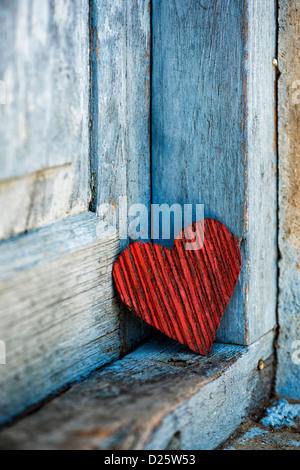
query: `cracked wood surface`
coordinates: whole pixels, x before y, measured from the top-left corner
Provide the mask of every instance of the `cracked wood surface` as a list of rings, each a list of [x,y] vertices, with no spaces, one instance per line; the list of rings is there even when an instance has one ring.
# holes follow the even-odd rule
[[[176,448],[185,450],[212,449],[224,442],[248,415],[256,409],[259,404],[268,398],[273,377],[273,332],[248,348],[223,344],[215,344],[208,358],[202,357],[173,341],[161,336],[156,337],[131,354],[100,372],[54,400],[39,411],[0,433],[0,449],[96,449],[123,450],[140,449],[159,450]],[[258,364],[262,359],[266,367],[259,371]]]

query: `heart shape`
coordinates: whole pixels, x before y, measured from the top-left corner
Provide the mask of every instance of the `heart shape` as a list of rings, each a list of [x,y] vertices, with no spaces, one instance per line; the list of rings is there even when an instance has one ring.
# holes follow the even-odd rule
[[[189,227],[181,232],[175,240],[172,251],[161,245],[137,242],[127,247],[115,263],[113,270],[113,275],[117,289],[123,303],[145,321],[171,338],[176,340],[202,355],[208,355],[211,349],[224,312],[232,295],[238,280],[242,265],[241,256],[238,240],[226,227],[217,220],[205,219]],[[196,250],[186,249],[189,244],[196,240],[203,240]]]

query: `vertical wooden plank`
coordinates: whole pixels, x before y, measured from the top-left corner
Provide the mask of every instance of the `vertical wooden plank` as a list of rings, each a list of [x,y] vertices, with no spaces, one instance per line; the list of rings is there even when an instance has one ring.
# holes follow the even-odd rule
[[[277,384],[277,393],[293,399],[300,399],[300,323],[299,319],[300,303],[300,213],[299,206],[300,194],[299,177],[300,173],[299,154],[300,96],[300,75],[299,56],[300,18],[299,3],[295,0],[279,0],[279,55],[278,59],[280,76],[278,85],[279,99],[278,115],[279,123],[279,207],[280,230],[279,235],[280,255],[279,302],[278,309],[280,329],[278,357]]]
[[[150,53],[151,39],[150,4],[148,0],[128,1],[116,0],[112,2],[107,0],[91,0],[91,61],[92,95],[91,110],[92,122],[91,157],[93,184],[93,194],[92,209],[111,224],[115,215],[119,221],[120,214],[126,226],[127,209],[134,204],[144,204],[149,210],[151,194],[150,173]],[[132,316],[119,304],[112,312],[112,316],[118,314],[121,326],[120,337],[124,344],[124,350],[128,350],[133,340],[142,341],[145,335],[140,327],[141,321]],[[130,233],[121,235],[121,248],[123,249],[128,245]],[[113,208],[107,215],[103,214],[101,208],[103,204],[108,204]],[[126,198],[127,206],[120,207],[120,198]]]
[[[271,329],[275,323],[276,257],[276,235],[275,220],[276,204],[275,153],[273,149],[274,117],[274,77],[272,73],[272,61],[275,48],[275,29],[274,2],[268,0],[265,5],[255,0],[249,0],[244,2],[180,0],[171,0],[167,2],[153,2],[153,110],[152,114],[153,142],[153,203],[205,204],[205,216],[218,219],[237,235],[240,241],[243,260],[243,267],[238,286],[223,319],[218,338],[223,341],[247,345]],[[256,209],[261,203],[259,223],[254,223]],[[260,235],[256,229],[260,223],[263,227]],[[258,260],[264,250],[264,259]],[[260,291],[271,292],[262,296]],[[254,94],[258,85],[258,97]],[[259,60],[263,65],[257,66]]]
[[[277,265],[278,261],[277,244],[277,154],[276,69],[273,64],[276,51],[276,2],[272,0],[261,1],[257,0],[247,0],[247,13],[248,35],[245,52],[247,116],[246,115],[247,131],[246,155],[247,161],[247,188],[245,214],[245,236],[249,255],[248,259],[249,281],[246,291],[246,313],[249,325],[248,330],[248,341],[251,343],[274,327],[276,322],[277,286]]]
[[[3,171],[0,178],[0,240],[67,216],[67,220],[1,243],[0,247],[4,258],[0,298],[0,340],[7,342],[10,367],[1,370],[3,400],[0,421],[5,421],[72,382],[128,352],[145,339],[151,330],[121,306],[115,294],[111,272],[113,264],[120,250],[119,236],[103,236],[100,220],[88,211],[90,163],[92,167],[94,187],[91,209],[97,210],[97,205],[108,201],[117,205],[119,196],[128,197],[128,207],[135,202],[150,206],[150,11],[147,2],[116,2],[76,0],[27,0],[7,2],[0,0],[0,13],[3,26],[0,46],[4,59],[0,66],[7,86],[6,103],[1,110],[5,122],[0,131],[0,167]],[[92,71],[91,92],[92,104],[89,106],[90,38]],[[49,367],[43,367],[50,355],[56,356]],[[85,212],[77,218],[68,217],[76,211]],[[89,136],[89,110],[91,114],[92,132]],[[75,357],[81,347],[84,358]],[[73,322],[71,326],[63,327],[64,320]],[[61,229],[64,234],[61,244],[59,238]],[[6,259],[8,245],[11,258]],[[48,256],[56,258],[48,264]],[[89,22],[93,28],[89,34]],[[16,380],[20,386],[14,389]]]
[[[119,210],[119,197],[126,197],[128,208],[134,204],[144,204],[149,209],[151,192],[150,181],[150,18],[150,7],[147,0],[124,2],[120,0],[112,2],[105,0],[93,0],[92,5],[92,83],[93,87],[92,104],[92,153],[94,184],[94,204],[96,209],[103,204],[109,203]],[[127,239],[121,241],[124,248],[128,243]]]
[[[10,198],[12,204],[9,210],[17,216],[23,216],[24,222],[17,231],[9,219],[2,219],[2,230],[4,237],[37,227],[42,223],[48,223],[70,215],[75,215],[88,209],[89,197],[89,46],[88,5],[86,1],[80,0],[31,0],[16,0],[8,1],[0,0],[0,20],[1,24],[0,37],[0,80],[5,83],[5,102],[0,105],[0,193],[4,194],[9,191],[8,184],[23,188],[16,195],[17,204]],[[62,200],[56,192],[54,179],[55,172],[61,188]],[[6,210],[1,198],[0,205],[1,214]],[[47,215],[42,219],[34,214],[43,212]],[[38,189],[42,192],[43,205],[39,198]],[[54,170],[50,173],[39,173],[49,169]],[[20,198],[26,201],[20,205]],[[41,180],[45,183],[41,190]]]

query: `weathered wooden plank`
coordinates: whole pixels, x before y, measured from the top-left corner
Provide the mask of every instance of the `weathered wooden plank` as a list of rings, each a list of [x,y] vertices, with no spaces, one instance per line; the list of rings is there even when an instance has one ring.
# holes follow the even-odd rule
[[[10,238],[28,231],[65,218],[69,216],[74,216],[86,211],[87,205],[87,200],[80,199],[76,193],[76,178],[74,165],[69,164],[30,174],[22,177],[0,182],[0,211],[1,215],[0,234],[0,240]]]
[[[90,0],[91,37],[91,148],[92,180],[92,209],[107,222],[114,223],[116,219],[120,237],[122,251],[128,244],[130,236],[129,224],[131,220],[128,216],[131,205],[142,204],[149,209],[151,197],[150,152],[150,61],[151,37],[150,8],[147,0],[125,2],[121,0]],[[114,306],[111,314],[118,316],[125,336],[136,327],[136,341],[142,342],[146,330],[139,331],[140,320],[135,323],[135,315],[131,316],[126,308],[119,303]],[[148,224],[148,212],[142,219],[142,226]],[[108,211],[102,209],[105,204],[111,205]],[[120,218],[123,222],[124,230],[119,227]]]
[[[152,90],[153,100],[152,111],[153,203],[205,204],[205,216],[219,219],[239,238],[242,252],[243,268],[238,287],[224,316],[218,338],[222,341],[244,344],[250,344],[275,325],[276,289],[276,151],[274,147],[274,72],[272,62],[275,51],[275,3],[271,0],[262,3],[256,0],[248,0],[244,2],[171,0],[153,2],[153,71]]]
[[[6,86],[6,104],[0,107],[2,125],[0,137],[1,147],[0,169],[1,179],[8,179],[77,160],[88,148],[88,46],[89,42],[88,19],[88,2],[80,0],[53,1],[45,0],[14,0],[9,2],[2,0],[0,11],[1,25],[1,56],[0,75]]]
[[[48,0],[13,0],[9,2],[0,0],[0,20],[1,24],[0,39],[0,78],[5,84],[5,103],[0,105],[0,180],[8,180],[29,175],[47,169],[69,164],[73,165],[73,187],[64,212],[71,208],[73,212],[87,210],[89,198],[89,32],[88,20],[89,16],[88,2],[81,0],[52,1]],[[28,188],[24,197],[27,201],[32,195],[35,186],[21,181],[23,191],[25,183]],[[50,185],[45,184],[41,191],[50,205],[51,191]],[[15,216],[20,212],[16,204],[12,204],[11,211]],[[15,228],[11,225],[4,228],[8,233]],[[26,212],[26,206],[19,208]]]
[[[108,203],[114,206],[113,212],[121,210],[121,216],[126,215],[127,209],[119,209],[119,197],[126,197],[128,210],[134,204],[143,204],[149,209],[151,192],[150,177],[150,16],[150,9],[148,0],[126,2],[119,0],[113,2],[106,0],[93,0],[91,13],[92,27],[92,152],[94,187],[94,208],[99,210],[100,205]],[[126,247],[128,243],[126,233],[121,247]],[[111,222],[108,214],[107,220]]]
[[[208,358],[204,358],[189,351],[181,345],[163,337],[157,337],[134,352],[53,401],[38,412],[22,421],[15,426],[0,433],[0,449],[107,449],[116,450],[147,449],[151,450],[178,449],[213,449],[226,440],[248,414],[256,409],[258,403],[267,399],[273,375],[272,358],[273,334],[270,334],[248,348],[223,344],[216,344]],[[266,367],[262,371],[257,367],[260,360],[264,361]]]
[[[6,365],[0,366],[0,423],[4,422],[66,386],[67,384],[86,376],[96,369],[118,358],[136,345],[136,337],[142,342],[144,335],[143,324],[131,320],[130,313],[124,331],[121,312],[113,289],[112,266],[120,249],[119,240],[112,234],[103,234],[98,218],[90,212],[46,227],[31,233],[0,244],[0,340],[6,344]]]
[[[246,300],[245,313],[248,323],[248,331],[245,339],[250,343],[272,328],[276,323],[277,285],[277,266],[278,262],[277,239],[277,141],[276,82],[276,70],[273,64],[276,48],[276,2],[269,0],[262,2],[258,0],[250,0],[248,4],[248,38],[245,46],[247,55],[246,67],[246,92],[247,114],[246,118],[247,132],[247,146],[246,150],[247,166],[246,176],[247,180],[247,191],[245,203],[245,236],[248,247],[248,283],[242,297]]]
[[[300,322],[299,318],[300,306],[300,231],[300,213],[299,206],[300,194],[299,177],[300,173],[299,144],[300,111],[299,86],[300,73],[299,58],[300,16],[298,1],[294,0],[289,1],[281,0],[279,4],[279,55],[278,59],[280,76],[278,85],[279,101],[278,115],[279,124],[279,208],[280,230],[279,234],[280,256],[279,301],[278,307],[280,330],[278,356],[277,392],[293,399],[300,399]]]

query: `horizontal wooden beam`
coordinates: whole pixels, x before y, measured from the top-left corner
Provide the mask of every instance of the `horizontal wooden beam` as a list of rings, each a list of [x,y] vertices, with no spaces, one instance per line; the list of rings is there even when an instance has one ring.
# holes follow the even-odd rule
[[[39,411],[10,428],[0,433],[0,449],[94,449],[117,450],[146,449],[151,450],[178,449],[191,450],[216,448],[230,436],[245,418],[268,398],[273,378],[273,332],[248,348],[216,343],[207,359],[197,355],[178,343],[161,336],[156,337],[134,352],[54,400]]]
[[[4,341],[6,348],[6,365],[0,365],[0,424],[15,416],[69,384],[86,376],[96,369],[116,359],[144,340],[144,325],[126,312],[126,328],[124,324],[124,312],[115,295],[112,277],[112,266],[120,250],[120,243],[117,237],[111,234],[105,235],[99,225],[99,220],[93,213],[86,213],[77,216],[1,243],[0,248],[0,341]]]

